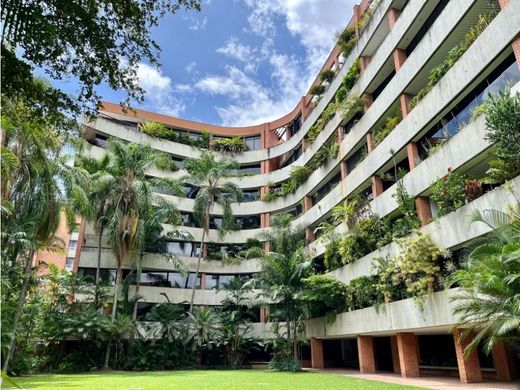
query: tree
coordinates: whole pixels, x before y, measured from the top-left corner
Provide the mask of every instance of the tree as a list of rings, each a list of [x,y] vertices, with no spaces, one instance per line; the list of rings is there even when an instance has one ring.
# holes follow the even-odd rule
[[[107,207],[105,228],[108,234],[109,241],[116,258],[116,278],[114,289],[112,311],[112,322],[116,319],[117,306],[119,295],[119,289],[122,282],[122,266],[137,249],[138,241],[138,232],[140,219],[143,215],[151,192],[152,180],[146,175],[149,170],[162,165],[169,156],[152,150],[149,146],[127,143],[116,140],[111,140],[108,145],[107,152],[110,156],[109,161],[98,190],[105,195]],[[108,365],[110,346],[108,346],[105,365]]]
[[[82,171],[74,169],[67,164],[68,157],[60,152],[68,140],[67,136],[56,131],[54,118],[42,118],[36,109],[22,100],[3,98],[2,102],[3,108],[1,120],[2,132],[1,165],[2,181],[1,197],[2,215],[2,269],[7,278],[14,283],[9,291],[2,290],[4,303],[9,302],[17,293],[16,304],[10,329],[2,332],[9,332],[8,351],[3,360],[3,370],[7,370],[9,362],[13,355],[16,332],[24,307],[29,284],[32,277],[32,264],[35,253],[40,249],[55,250],[63,250],[63,243],[55,239],[54,235],[58,227],[61,213],[65,215],[70,228],[75,224],[74,215],[77,211],[88,213],[88,197],[84,190],[86,186],[86,178]],[[35,81],[33,87],[43,89],[44,85]]]
[[[189,311],[193,313],[193,307],[195,294],[196,284],[199,274],[201,261],[204,256],[205,237],[209,226],[210,213],[215,203],[223,207],[222,225],[222,232],[231,229],[234,225],[234,220],[231,205],[232,202],[241,202],[243,197],[241,189],[235,184],[230,182],[226,182],[225,179],[230,176],[231,172],[239,167],[238,163],[234,160],[228,157],[218,159],[214,152],[204,152],[199,159],[191,158],[185,159],[184,164],[189,174],[181,180],[186,183],[199,188],[194,204],[194,216],[199,225],[203,230],[201,239],[197,265],[195,276],[195,281],[193,285]]]
[[[169,239],[176,238],[191,239],[191,234],[177,228],[181,220],[179,211],[172,203],[168,202],[161,198],[154,197],[152,193],[144,196],[144,202],[139,225],[138,240],[138,244],[139,252],[135,262],[136,276],[136,286],[134,296],[134,304],[132,317],[134,321],[137,319],[137,312],[140,288],[140,281],[144,256],[146,252],[159,253],[164,260],[170,263],[184,275],[188,274],[188,269],[184,263],[176,256],[167,252],[167,244]],[[172,230],[164,234],[163,224],[168,224],[172,226]],[[146,200],[156,200],[156,206]],[[145,190],[149,190],[148,186]]]
[[[304,231],[300,226],[292,227],[292,216],[287,214],[280,214],[272,221],[273,231],[262,235],[269,243],[272,251],[268,253],[262,258],[261,269],[259,276],[259,283],[265,290],[268,297],[279,306],[278,314],[285,319],[286,327],[286,337],[287,345],[291,345],[293,361],[298,361],[298,332],[304,312],[304,306],[301,297],[304,287],[304,279],[312,274],[312,258],[304,251],[305,241]]]
[[[133,99],[141,102],[145,92],[139,85],[137,74],[138,67],[145,61],[154,66],[158,65],[159,45],[151,38],[151,32],[165,14],[174,13],[181,9],[191,9],[200,10],[200,2],[196,0],[132,0],[128,1],[114,0],[107,2],[96,0],[87,2],[76,0],[33,0],[23,1],[1,0],[2,34],[2,77],[3,93],[9,96],[22,96],[40,102],[42,110],[49,112],[79,112],[80,105],[90,104],[90,110],[97,106],[100,97],[95,88],[105,82],[114,90],[126,90],[128,96],[126,100]],[[65,74],[80,81],[77,101],[66,96],[60,91],[55,89],[46,94],[41,94],[31,88],[28,82],[32,77],[32,67],[43,69],[49,77],[55,80],[62,80]]]
[[[198,349],[198,356],[199,364],[202,364],[202,349],[204,348],[211,349],[213,342],[220,331],[220,319],[216,311],[210,307],[197,307],[192,311],[188,312],[188,317],[189,329],[191,337],[195,339]]]
[[[483,223],[493,230],[491,237],[476,247],[469,255],[464,267],[453,274],[448,285],[457,285],[461,288],[452,299],[457,303],[453,312],[461,316],[459,326],[465,327],[460,337],[467,337],[471,332],[476,332],[476,336],[468,345],[466,351],[468,353],[476,348],[479,344],[483,343],[485,352],[489,353],[497,342],[503,341],[508,343],[520,353],[520,315],[518,304],[520,296],[520,204],[508,214],[497,210],[486,210],[482,212],[476,212],[473,217],[473,223]]]
[[[107,221],[107,215],[109,204],[105,192],[106,181],[112,181],[111,175],[107,173],[107,168],[110,163],[110,155],[105,153],[101,159],[96,159],[83,154],[78,156],[75,161],[76,167],[80,167],[84,169],[89,173],[90,177],[89,195],[90,203],[89,215],[81,215],[88,221],[92,222],[98,235],[98,248],[96,268],[96,277],[95,282],[96,286],[94,299],[96,306],[99,304],[100,294],[100,277],[102,250],[102,240],[104,231]]]
[[[222,326],[222,334],[219,338],[219,346],[224,347],[228,366],[235,368],[240,368],[247,353],[259,347],[258,339],[254,337],[249,336],[250,326],[250,320],[248,314],[248,309],[253,303],[249,295],[252,289],[252,283],[243,281],[241,278],[236,276],[229,283],[226,289],[227,293],[226,297],[222,302],[221,322]]]

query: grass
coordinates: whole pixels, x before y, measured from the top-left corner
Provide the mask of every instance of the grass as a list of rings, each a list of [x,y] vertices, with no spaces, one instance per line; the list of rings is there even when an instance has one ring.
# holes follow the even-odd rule
[[[16,383],[25,389],[50,389],[68,390],[83,389],[96,390],[100,389],[121,390],[139,389],[148,390],[164,390],[168,389],[183,390],[193,389],[230,390],[283,390],[287,389],[308,390],[322,390],[346,389],[369,390],[389,389],[393,390],[402,389],[419,389],[410,387],[373,381],[362,380],[334,374],[310,372],[300,373],[291,373],[273,372],[257,369],[255,370],[232,370],[212,371],[206,370],[178,371],[136,372],[124,372],[120,371],[62,375],[39,375],[27,377],[15,378]],[[4,388],[14,388],[8,386]]]

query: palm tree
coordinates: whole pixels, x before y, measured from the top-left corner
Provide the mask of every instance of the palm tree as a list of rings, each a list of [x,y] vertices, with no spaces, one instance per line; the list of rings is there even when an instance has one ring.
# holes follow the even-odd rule
[[[457,303],[453,312],[460,315],[460,322],[457,326],[462,326],[466,329],[460,336],[464,338],[475,330],[476,336],[468,345],[466,350],[467,354],[483,342],[485,352],[489,353],[497,342],[504,341],[518,348],[520,341],[520,311],[518,303],[520,302],[520,203],[509,214],[496,210],[486,210],[482,212],[476,212],[473,217],[473,222],[484,223],[494,231],[489,239],[475,248],[469,255],[464,268],[457,271],[449,281],[449,285],[460,285],[460,290],[452,299]]]
[[[96,306],[99,304],[100,294],[100,277],[102,250],[102,239],[107,219],[108,205],[108,200],[104,192],[107,182],[113,181],[113,177],[106,171],[110,163],[110,155],[105,153],[101,159],[97,159],[83,155],[78,156],[75,161],[76,166],[84,169],[89,173],[91,184],[89,190],[90,207],[91,207],[90,217],[83,215],[84,219],[91,220],[98,235],[98,248],[96,270],[94,302]]]
[[[74,169],[67,164],[69,157],[64,155],[62,151],[68,140],[66,134],[59,133],[54,127],[53,118],[43,118],[37,109],[20,101],[3,101],[2,129],[1,170],[2,175],[1,204],[2,234],[1,238],[3,274],[9,279],[17,282],[8,291],[2,289],[4,303],[16,301],[9,337],[7,352],[3,360],[3,371],[7,369],[14,352],[17,327],[24,308],[29,284],[33,275],[32,264],[35,252],[42,249],[59,249],[63,247],[63,243],[58,242],[54,236],[63,211],[71,230],[74,223],[74,215],[76,211],[88,212],[88,198],[83,189],[86,188],[86,178],[83,171]],[[35,88],[42,87],[38,83]]]
[[[192,338],[194,338],[198,347],[198,360],[200,365],[202,362],[202,348],[211,348],[212,341],[215,340],[220,330],[220,320],[219,316],[215,310],[209,307],[197,307],[192,312],[188,312],[188,323]]]
[[[127,143],[117,140],[111,140],[107,147],[107,152],[110,156],[105,172],[97,184],[96,192],[104,194],[106,201],[106,213],[104,217],[104,229],[108,234],[109,242],[115,255],[117,269],[113,295],[112,316],[112,323],[116,318],[117,306],[119,295],[119,291],[122,281],[122,266],[138,248],[138,241],[139,224],[149,201],[149,195],[154,181],[145,174],[152,169],[162,167],[171,161],[168,155],[152,150],[149,146]],[[108,366],[110,351],[109,343],[105,359],[105,366]]]
[[[209,228],[209,224],[210,212],[215,204],[220,204],[223,208],[223,218],[222,231],[228,230],[234,226],[233,214],[231,207],[231,202],[241,202],[243,197],[242,191],[236,184],[224,181],[233,170],[238,168],[238,163],[227,156],[219,160],[213,152],[204,152],[199,159],[192,158],[186,159],[184,163],[189,175],[181,179],[186,183],[200,188],[195,198],[194,211],[194,215],[199,225],[203,228],[195,277],[195,281],[198,279],[201,261],[204,255],[204,245],[206,233]],[[192,292],[189,311],[193,313],[193,308],[196,286],[194,281]]]
[[[188,267],[176,256],[166,251],[168,239],[175,238],[180,238],[187,240],[192,238],[191,234],[175,227],[181,222],[179,210],[173,204],[151,194],[144,193],[143,210],[140,221],[139,227],[138,242],[139,254],[136,258],[135,266],[136,272],[136,284],[132,317],[134,321],[137,319],[137,313],[143,260],[146,252],[159,253],[164,260],[172,265],[184,275],[188,274]],[[166,233],[164,231],[163,224],[168,224],[172,226],[172,230]],[[148,200],[155,199],[156,205],[152,205]]]
[[[305,241],[304,230],[298,226],[292,226],[292,216],[287,214],[280,214],[272,221],[273,231],[263,234],[262,238],[270,243],[271,252],[267,253],[262,259],[262,270],[259,276],[259,283],[265,290],[270,299],[280,305],[279,314],[285,318],[287,344],[292,346],[293,360],[298,360],[298,330],[304,310],[303,302],[299,299],[306,284],[302,281],[312,273],[312,258],[304,251]]]

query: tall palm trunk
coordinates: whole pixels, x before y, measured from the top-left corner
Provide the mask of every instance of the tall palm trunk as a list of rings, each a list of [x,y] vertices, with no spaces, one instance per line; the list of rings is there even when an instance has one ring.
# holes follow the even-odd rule
[[[134,296],[134,303],[132,317],[132,318],[135,322],[137,318],[138,300],[140,289],[140,281],[142,270],[141,263],[142,265],[144,254],[144,252],[141,252],[139,256],[139,260],[136,269],[136,286]]]
[[[31,266],[35,251],[31,249],[26,260],[24,269],[23,278],[22,284],[18,299],[17,305],[17,309],[13,320],[13,324],[12,333],[10,337],[8,348],[8,352],[3,364],[2,368],[5,373],[8,368],[9,363],[13,356],[15,347],[15,339],[17,327],[22,313],[24,308],[30,277]]]
[[[194,300],[195,296],[196,284],[199,274],[200,266],[204,251],[204,244],[206,232],[209,228],[209,213],[212,205],[211,201],[207,206],[204,213],[204,223],[202,237],[200,243],[200,248],[194,280],[192,290],[189,312],[193,313]]]
[[[100,285],[100,274],[101,262],[102,246],[102,242],[103,228],[100,228],[98,236],[98,248],[97,261],[96,276],[95,297],[95,303],[96,307],[97,307],[99,303]]]
[[[114,287],[114,291],[112,309],[111,319],[112,323],[115,321],[117,308],[117,304],[119,293],[119,288],[122,282],[122,261],[118,261],[117,269],[116,274],[116,279]],[[104,367],[107,368],[109,367],[109,362],[111,347],[111,342],[109,342],[106,352],[105,357]]]
[[[192,313],[193,311],[194,302],[196,286],[196,282],[198,278],[200,267],[201,262],[203,255],[204,248],[204,244],[206,232],[206,227],[204,227],[200,244],[200,248],[199,253],[197,265],[192,290],[189,312]]]

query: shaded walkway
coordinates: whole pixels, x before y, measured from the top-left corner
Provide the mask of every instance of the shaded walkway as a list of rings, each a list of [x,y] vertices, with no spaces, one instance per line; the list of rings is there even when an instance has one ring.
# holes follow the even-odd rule
[[[520,386],[518,382],[509,382],[487,381],[479,383],[461,383],[458,378],[445,377],[439,376],[425,376],[414,378],[404,378],[397,374],[388,373],[362,374],[357,370],[337,369],[309,369],[309,371],[315,371],[327,373],[343,375],[366,380],[373,380],[383,382],[422,387],[431,389],[442,390],[468,389],[473,388],[477,389],[502,390],[519,390]]]

